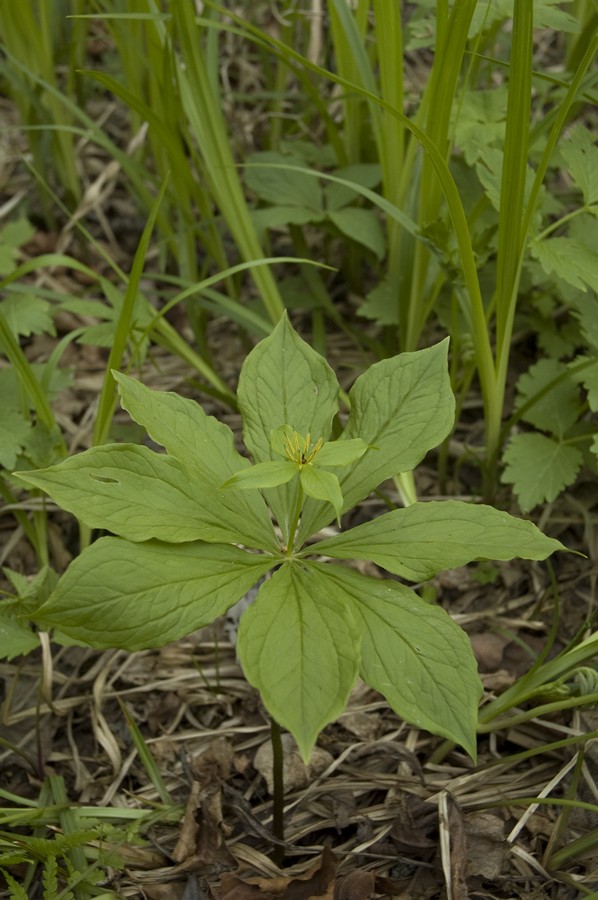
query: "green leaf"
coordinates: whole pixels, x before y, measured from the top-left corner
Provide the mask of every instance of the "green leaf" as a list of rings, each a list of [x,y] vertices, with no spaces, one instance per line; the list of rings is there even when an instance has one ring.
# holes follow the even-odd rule
[[[587,399],[589,407],[592,412],[598,412],[598,357],[592,357],[581,355],[577,355],[572,365],[585,362],[593,363],[586,368],[577,372],[572,372],[572,378],[577,382],[582,383],[587,393]]]
[[[363,456],[368,449],[372,449],[375,452],[377,448],[369,448],[366,442],[358,438],[353,439],[330,442],[325,443],[315,456],[313,461],[315,466],[334,467],[342,467],[354,463]]]
[[[463,746],[475,761],[476,755],[476,733],[478,706],[482,691],[476,663],[470,642],[466,635],[443,610],[422,600],[410,589],[395,582],[364,576],[346,567],[327,565],[326,575],[345,596],[362,638],[361,678],[384,696],[393,710],[409,723],[455,741]],[[321,564],[311,563],[310,568],[324,568]]]
[[[572,129],[567,140],[560,145],[560,151],[567,164],[570,173],[583,195],[585,204],[590,205],[598,202],[598,150],[594,142],[595,138],[586,128],[579,124]]]
[[[538,261],[547,275],[555,275],[563,279],[574,287],[584,291],[589,287],[594,291],[598,291],[598,254],[579,241],[565,237],[556,237],[530,242],[530,252]]]
[[[566,549],[559,541],[545,536],[531,522],[513,517],[507,513],[484,505],[474,505],[460,501],[418,502],[406,508],[395,510],[315,545],[304,551],[342,559],[356,558],[370,560],[391,572],[413,581],[427,580],[445,569],[457,567],[477,559],[507,560],[516,557],[528,559],[544,559],[554,551]]]
[[[31,422],[24,418],[22,414],[3,405],[0,399],[0,415],[2,426],[0,430],[0,465],[4,468],[9,470],[13,469],[20,454],[31,429]]]
[[[598,299],[594,296],[586,295],[575,299],[572,313],[579,322],[583,336],[594,351],[598,351]]]
[[[580,412],[580,403],[579,392],[571,378],[567,378],[552,388],[522,415],[522,419],[539,428],[560,437],[576,422]],[[518,399],[517,408],[533,398],[560,375],[568,374],[567,366],[554,359],[541,359],[522,375],[517,382]]]
[[[271,168],[269,164],[282,165],[280,164],[302,166],[305,161],[295,155],[286,155],[270,151],[254,153],[247,162],[244,175],[246,184],[260,198],[276,206],[295,206],[303,209],[308,208],[317,213],[322,210],[322,199],[321,190],[317,179],[295,171]]]
[[[330,503],[334,509],[339,526],[343,500],[338,477],[332,473],[317,468],[310,463],[301,467],[300,477],[303,490],[308,497]]]
[[[334,373],[326,361],[303,341],[291,326],[285,313],[269,337],[259,343],[246,358],[241,371],[238,389],[238,399],[243,421],[245,443],[257,463],[277,458],[270,442],[271,433],[285,423],[302,435],[310,434],[313,441],[329,439],[333,417],[338,410],[338,383]],[[291,517],[295,507],[297,486],[292,483],[287,486],[268,490],[266,495],[287,541]]]
[[[226,488],[236,487],[243,490],[273,487],[289,482],[295,476],[299,474],[299,467],[288,460],[284,460],[260,463],[237,473],[225,482],[221,487]]]
[[[238,472],[249,467],[250,462],[236,451],[232,430],[205,412],[197,402],[170,392],[153,391],[138,381],[118,372],[113,372],[121,398],[121,404],[135,422],[143,426],[152,440],[161,445],[185,467],[194,481],[198,480],[202,491],[207,491],[208,499],[219,485]],[[250,529],[255,536],[250,545],[273,549],[278,546],[265,502],[259,493],[237,495],[233,498],[219,491],[217,501],[221,506],[221,519],[235,529],[240,517],[246,518],[245,534]]]
[[[263,236],[264,230],[270,228],[274,229],[286,226],[290,224],[297,225],[304,225],[309,223],[322,221],[324,218],[324,213],[316,213],[312,210],[291,206],[274,206],[252,211],[251,216],[257,232],[259,236]]]
[[[275,720],[290,731],[297,742],[303,758],[307,760],[320,730],[342,713],[357,676],[360,638],[342,593],[332,596],[334,586],[323,569],[290,563],[282,566],[261,588],[255,602],[242,616],[238,634],[237,650],[245,674],[249,682],[259,690],[266,707]]]
[[[46,469],[15,473],[26,482],[44,490],[63,508],[75,515],[89,527],[106,529],[131,541],[143,541],[153,538],[174,542],[198,540],[245,542],[252,546],[256,541],[251,522],[238,512],[234,521],[230,512],[224,518],[220,499],[225,492],[207,488],[199,479],[195,480],[176,458],[153,452],[145,447],[127,444],[97,446]]]
[[[430,449],[440,444],[450,431],[454,418],[454,397],[451,389],[447,363],[448,339],[428,349],[402,354],[375,364],[357,379],[350,392],[351,413],[340,441],[358,438],[375,448],[339,474],[344,511],[353,507],[383,481],[400,473],[412,470]],[[332,520],[326,510],[312,502],[304,507],[299,534],[302,541]]]
[[[239,380],[238,395],[243,419],[245,443],[257,461],[267,461],[273,457],[269,439],[271,432],[286,424],[302,435],[310,434],[314,441],[321,437],[326,441],[330,434],[332,420],[338,409],[338,383],[334,373],[326,361],[303,341],[294,330],[285,314],[269,336],[263,340],[253,349],[244,362]]]
[[[374,211],[351,207],[346,207],[342,209],[330,211],[328,217],[341,233],[372,251],[380,261],[386,252],[386,243],[383,229],[379,219]]]
[[[1,302],[0,307],[10,329],[16,337],[23,336],[28,337],[32,335],[47,334],[55,336],[56,332],[52,314],[52,308],[50,303],[31,294],[11,294]]]
[[[210,623],[234,604],[270,569],[275,560],[246,552],[236,547],[198,542],[176,545],[159,542],[133,543],[118,538],[106,537],[95,542],[71,563],[48,602],[41,607],[35,617],[42,624],[59,628],[70,637],[98,648],[118,647],[133,650],[162,646]]]
[[[512,437],[503,455],[503,461],[506,467],[501,477],[501,482],[512,484],[522,511],[527,512],[542,502],[550,502],[556,498],[562,490],[574,482],[583,461],[583,455],[576,447],[558,442],[543,434],[518,434]]]
[[[381,166],[377,164],[353,164],[334,170],[334,176],[348,182],[354,182],[357,186],[372,189],[378,186],[381,181]],[[360,192],[351,189],[348,185],[337,182],[327,182],[324,187],[324,192],[326,200],[326,207],[328,211],[337,210],[358,199]]]
[[[398,295],[400,288],[396,281],[385,276],[367,295],[359,310],[360,315],[376,321],[379,325],[390,325],[397,326],[399,322],[399,312]]]
[[[2,602],[0,606],[0,659],[10,660],[22,654],[28,653],[39,645],[39,638],[26,623],[16,616],[17,604],[10,602]]]

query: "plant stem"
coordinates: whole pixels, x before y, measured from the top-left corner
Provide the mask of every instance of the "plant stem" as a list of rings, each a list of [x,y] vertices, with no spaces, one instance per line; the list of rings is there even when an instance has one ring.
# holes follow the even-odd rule
[[[280,841],[284,841],[284,820],[283,816],[284,810],[283,747],[281,737],[281,730],[279,725],[272,717],[271,722],[271,741],[273,756],[272,768],[273,780],[273,807],[272,830],[274,837]],[[272,854],[272,861],[280,867],[284,859],[284,847],[281,843],[274,846]]]

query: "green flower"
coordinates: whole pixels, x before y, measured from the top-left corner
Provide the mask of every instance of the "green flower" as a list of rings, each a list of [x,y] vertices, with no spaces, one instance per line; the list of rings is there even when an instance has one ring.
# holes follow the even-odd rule
[[[339,477],[326,469],[347,466],[357,461],[368,450],[368,445],[359,438],[326,443],[320,436],[312,445],[311,434],[303,436],[286,423],[270,433],[270,445],[274,453],[283,459],[258,464],[238,472],[223,484],[222,488],[259,489],[276,487],[298,477],[304,494],[314,499],[332,503],[339,523],[343,503]]]

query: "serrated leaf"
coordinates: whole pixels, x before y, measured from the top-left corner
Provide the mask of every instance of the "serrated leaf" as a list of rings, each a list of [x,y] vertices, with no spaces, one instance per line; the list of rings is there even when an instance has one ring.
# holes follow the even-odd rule
[[[338,472],[343,500],[343,511],[352,508],[384,480],[413,469],[430,449],[440,444],[450,431],[454,418],[454,397],[451,389],[447,363],[448,339],[428,349],[402,354],[375,364],[357,379],[350,392],[351,410],[347,425],[340,439],[360,438],[377,449],[367,453],[352,465]],[[310,501],[303,510],[299,535],[301,542],[332,520],[325,509]]]
[[[22,336],[27,337],[32,335],[47,334],[55,336],[56,332],[52,314],[52,308],[50,303],[32,294],[9,294],[0,304],[0,307],[10,329],[16,337]]]
[[[106,537],[95,542],[71,563],[49,600],[36,614],[35,619],[48,627],[56,627],[74,639],[98,648],[118,647],[133,650],[162,646],[210,623],[234,604],[269,570],[275,560],[246,552],[234,546],[198,542],[176,545],[159,542],[133,543],[118,538]]]
[[[360,636],[342,595],[332,596],[334,585],[324,572],[293,563],[284,565],[263,584],[254,603],[242,616],[238,634],[237,650],[245,674],[249,682],[259,690],[266,708],[277,722],[289,730],[296,740],[304,760],[308,759],[318,734],[325,725],[335,720],[343,711],[358,673]]]
[[[598,301],[595,296],[588,295],[576,298],[572,310],[574,316],[579,322],[583,337],[594,351],[598,351]]]
[[[598,254],[579,241],[565,237],[556,237],[530,242],[530,252],[538,261],[547,275],[556,275],[574,287],[584,291],[589,287],[598,292]]]
[[[35,228],[24,216],[4,224],[0,232],[0,238],[2,242],[15,248],[19,248],[24,244],[31,240],[35,233]]]
[[[13,469],[22,450],[31,428],[31,422],[25,419],[21,413],[5,407],[0,400],[0,417],[1,421],[0,436],[0,466],[9,470]]]
[[[561,8],[560,0],[533,0],[534,18],[534,27],[551,29],[557,32],[579,32],[580,28],[579,20]],[[513,0],[494,0],[487,6],[478,4],[474,14],[469,34],[470,38],[474,37],[481,29],[488,31],[494,23],[513,18]]]
[[[39,646],[39,639],[26,622],[17,617],[17,603],[3,602],[0,606],[0,659],[10,660],[22,654],[28,653]]]
[[[339,481],[335,474],[319,469],[313,465],[309,464],[301,467],[300,477],[301,485],[306,495],[316,500],[320,500],[331,504],[334,510],[337,519],[340,525],[340,519],[342,507],[342,496]]]
[[[317,213],[322,211],[322,193],[317,179],[298,172],[271,167],[271,165],[291,165],[300,166],[305,163],[300,157],[293,155],[286,155],[271,151],[254,153],[248,160],[244,172],[246,185],[261,199],[278,206],[294,206],[302,208],[308,208]]]
[[[288,482],[299,473],[299,467],[293,464],[290,460],[286,461],[281,460],[256,464],[235,474],[221,486],[226,489],[234,487],[245,490],[274,487]]]
[[[334,537],[311,546],[309,552],[341,559],[363,559],[372,561],[391,572],[413,581],[427,580],[445,569],[457,567],[478,559],[507,560],[516,557],[528,559],[544,559],[554,551],[565,549],[560,542],[542,534],[533,523],[515,517],[489,506],[469,504],[461,501],[448,500],[416,503],[406,508],[392,511]]]
[[[400,288],[398,284],[387,277],[368,293],[365,300],[359,308],[359,315],[375,321],[381,325],[392,325],[397,326],[399,322],[399,310],[398,297]]]
[[[412,590],[395,582],[371,578],[341,566],[327,565],[325,571],[329,581],[334,581],[344,595],[362,638],[360,674],[364,681],[384,696],[393,710],[409,723],[455,741],[463,746],[475,761],[476,755],[476,731],[478,706],[482,691],[476,663],[469,639],[442,609],[421,600]],[[310,563],[311,568],[324,568],[320,563]]]
[[[512,484],[522,511],[527,512],[542,502],[552,502],[562,490],[574,482],[583,460],[582,454],[576,447],[558,442],[544,435],[535,433],[516,435],[512,437],[503,455],[503,461],[506,467],[501,477],[501,482]]]
[[[325,360],[304,342],[291,326],[285,313],[269,337],[259,343],[246,358],[241,371],[238,388],[238,399],[243,421],[244,441],[257,463],[277,458],[270,444],[271,433],[285,423],[302,435],[310,434],[313,440],[327,440],[331,431],[332,420],[338,409],[338,384],[335,374]],[[266,495],[281,528],[285,541],[288,539],[290,520],[296,505],[298,485],[291,483],[287,486],[268,490]]]
[[[199,479],[195,480],[178,460],[137,445],[121,444],[95,447],[46,469],[17,473],[24,481],[46,491],[61,507],[74,514],[89,527],[106,529],[131,541],[143,541],[154,538],[175,543],[194,540],[246,542],[251,546],[258,542],[252,528],[252,522],[238,512],[234,520],[231,514],[224,516],[220,498],[224,492],[208,488]]]
[[[598,202],[598,149],[594,142],[595,138],[583,125],[576,125],[569,134],[567,140],[559,145],[560,151],[567,164],[570,173],[583,195],[585,203],[589,205]]]
[[[582,383],[587,393],[587,399],[589,407],[592,412],[598,412],[598,357],[593,357],[578,355],[571,365],[575,365],[585,362],[591,363],[588,367],[578,372],[572,372],[572,378],[577,382]]]
[[[520,418],[540,429],[562,437],[570,426],[576,422],[580,412],[580,399],[578,390],[570,377],[566,377],[563,381],[551,387],[547,393],[533,404]],[[518,379],[517,386],[518,398],[517,409],[534,398],[544,389],[560,376],[569,374],[567,366],[554,359],[541,359]]]
[[[328,217],[341,233],[372,251],[378,259],[382,259],[386,251],[386,244],[384,232],[379,219],[373,211],[354,207],[346,207],[342,209],[329,211]]]
[[[211,493],[231,476],[249,467],[249,461],[237,452],[232,431],[225,424],[206,414],[199,404],[174,393],[151,390],[140,382],[121,373],[113,372],[121,398],[121,404],[135,422],[143,426],[152,440],[159,444],[180,461],[194,479],[199,474],[202,488]],[[237,495],[233,498],[222,492],[218,496],[223,517],[233,523],[242,515],[252,522],[251,529],[260,540],[259,546],[273,549],[278,546],[265,502],[259,493]]]

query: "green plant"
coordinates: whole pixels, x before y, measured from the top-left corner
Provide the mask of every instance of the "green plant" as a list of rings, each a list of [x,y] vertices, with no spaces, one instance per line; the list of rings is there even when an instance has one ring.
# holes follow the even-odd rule
[[[25,799],[0,788],[0,799],[11,805],[0,808],[0,890],[8,889],[10,900],[25,900],[34,894],[48,900],[89,900],[93,897],[99,900],[116,900],[116,894],[104,886],[110,869],[122,867],[121,848],[141,843],[140,829],[150,824],[157,814],[156,810],[72,806],[62,776],[50,775],[43,780],[38,799]],[[159,808],[158,814],[166,819],[170,816],[180,817],[181,810],[171,804]]]
[[[258,344],[243,364],[238,391],[246,445],[255,460],[254,467],[235,450],[232,433],[193,402],[171,393],[155,393],[122,373],[115,373],[123,407],[169,455],[160,455],[145,447],[125,444],[95,447],[48,469],[18,474],[25,482],[42,489],[91,528],[107,529],[119,536],[99,538],[72,563],[47,601],[32,615],[36,621],[95,647],[157,647],[213,621],[267,574],[256,600],[242,617],[237,648],[246,677],[259,691],[271,716],[291,731],[306,759],[320,730],[341,713],[358,673],[407,721],[460,742],[473,757],[480,684],[468,639],[444,611],[421,600],[411,589],[392,579],[376,579],[321,559],[368,559],[409,580],[421,582],[443,569],[476,559],[543,558],[563,545],[541,534],[534,525],[488,507],[454,501],[422,503],[394,511],[321,542],[310,543],[319,530],[361,501],[383,480],[413,468],[451,430],[454,406],[446,364],[448,342],[379,362],[358,378],[350,392],[351,413],[338,441],[330,441],[338,404],[338,384],[329,364],[296,335],[285,316],[270,336]]]

